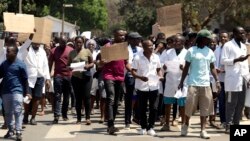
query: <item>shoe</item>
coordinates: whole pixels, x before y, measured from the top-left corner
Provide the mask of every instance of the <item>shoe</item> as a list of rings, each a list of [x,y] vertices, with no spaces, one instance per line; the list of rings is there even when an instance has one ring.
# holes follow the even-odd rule
[[[116,132],[119,132],[119,129],[113,126],[111,128],[110,126],[107,130],[107,132],[111,135],[112,135]]]
[[[225,125],[225,134],[230,134],[230,125]]]
[[[30,124],[33,125],[37,125],[37,123],[35,119],[36,118],[31,118],[30,120]]]
[[[140,135],[146,135],[147,133],[146,129],[140,129],[138,133]]]
[[[28,124],[28,117],[29,115],[28,114],[24,114],[23,123],[24,124]]]
[[[151,136],[155,136],[156,135],[155,131],[151,128],[147,131],[147,134]]]
[[[164,124],[162,128],[159,130],[164,131],[170,131],[170,125]]]
[[[1,129],[7,129],[7,126],[5,122],[1,127]]]
[[[77,120],[76,124],[81,124],[81,120]]]
[[[129,130],[130,128],[130,124],[126,124],[125,127],[126,130]]]
[[[63,121],[68,121],[70,119],[66,116],[64,116],[63,119]]]
[[[177,120],[173,120],[172,122],[172,126],[178,126],[178,121]]]
[[[22,141],[22,134],[21,133],[17,133],[16,136],[16,141]]]
[[[140,121],[137,119],[133,118],[132,121],[137,124],[140,125]]]
[[[53,124],[58,124],[59,118],[60,117],[55,117],[53,121]]]
[[[10,130],[9,130],[6,135],[4,135],[5,140],[6,139],[14,136],[14,131]]]
[[[188,125],[184,124],[183,124],[181,128],[181,136],[187,136],[188,132]]]
[[[213,121],[211,121],[210,124],[210,126],[216,128],[217,129],[221,129],[220,125],[218,125]]]
[[[104,122],[104,119],[100,119],[99,122],[100,124]]]
[[[207,133],[206,130],[202,130],[200,134],[200,137],[204,139],[210,139],[210,137]]]
[[[91,123],[90,119],[87,119],[86,121],[86,125],[91,125]]]

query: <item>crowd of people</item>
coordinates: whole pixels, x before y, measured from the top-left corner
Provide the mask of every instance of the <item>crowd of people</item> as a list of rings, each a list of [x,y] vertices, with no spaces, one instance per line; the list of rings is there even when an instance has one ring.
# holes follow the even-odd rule
[[[115,121],[122,98],[125,104],[124,121],[124,128],[128,130],[133,122],[140,125],[139,135],[147,134],[153,136],[157,135],[154,129],[155,121],[160,121],[162,131],[170,131],[172,126],[176,126],[178,117],[181,119],[181,136],[188,136],[189,122],[193,114],[199,111],[201,128],[200,137],[206,139],[211,138],[206,130],[207,123],[217,129],[225,129],[225,133],[230,133],[230,125],[239,125],[243,115],[250,119],[249,107],[245,107],[245,97],[250,86],[249,75],[249,64],[248,60],[250,47],[250,32],[241,27],[237,26],[230,32],[222,31],[214,33],[204,28],[198,32],[189,32],[179,33],[166,38],[165,33],[158,33],[157,37],[151,36],[145,39],[137,32],[127,32],[121,28],[113,31],[113,38],[98,38],[90,39],[80,36],[69,39],[65,36],[57,37],[48,45],[32,42],[33,34],[22,44],[18,42],[16,38],[9,36],[4,32],[1,39],[0,50],[0,68],[2,109],[5,122],[3,128],[9,129],[4,138],[16,137],[18,141],[22,140],[22,127],[26,124],[37,125],[36,114],[45,115],[44,109],[47,99],[52,105],[54,116],[53,124],[59,124],[60,118],[65,121],[69,120],[68,111],[76,112],[77,119],[76,124],[92,125],[91,116],[94,112],[94,102],[99,108],[101,113],[99,123],[107,122],[107,132],[112,135],[120,131],[115,125]],[[114,44],[128,42],[128,60],[122,60],[108,61],[102,58],[100,48],[109,47]],[[83,68],[75,70],[72,66],[83,62]],[[217,114],[219,114],[220,123],[216,123]],[[42,108],[40,113],[37,112],[40,104]],[[83,112],[86,120],[81,120]]]

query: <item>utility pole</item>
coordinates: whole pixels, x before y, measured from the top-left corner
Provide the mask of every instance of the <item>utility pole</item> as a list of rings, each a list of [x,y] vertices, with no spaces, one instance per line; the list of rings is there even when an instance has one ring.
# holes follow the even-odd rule
[[[62,9],[62,24],[61,37],[65,36],[64,35],[64,26],[65,12],[65,7],[73,7],[73,5],[71,4],[63,4]]]
[[[22,13],[22,0],[19,0],[19,13]]]

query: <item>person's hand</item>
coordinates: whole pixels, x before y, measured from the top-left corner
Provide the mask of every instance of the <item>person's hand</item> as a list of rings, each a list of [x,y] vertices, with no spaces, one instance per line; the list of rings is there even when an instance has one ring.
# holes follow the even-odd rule
[[[31,94],[26,94],[26,95],[29,99],[30,101],[32,98]]]
[[[164,63],[163,68],[165,70],[167,70],[167,67]]]
[[[217,91],[218,95],[219,94],[221,90],[221,86],[219,81],[217,81],[216,83]]]
[[[238,58],[235,59],[234,62],[241,62],[247,59],[250,55],[250,54],[248,54],[245,56],[243,55]]]
[[[161,81],[164,81],[164,77],[159,77],[160,82]]]
[[[181,63],[180,65],[180,70],[183,70],[184,68],[184,67]]]
[[[141,76],[140,79],[145,82],[149,81],[148,80],[148,78],[143,76]]]
[[[48,91],[49,91],[51,84],[50,80],[47,79],[45,82],[45,90]]]
[[[182,91],[183,87],[183,83],[181,83],[178,85],[178,89],[181,89]]]
[[[103,58],[100,62],[101,65],[105,65],[106,64],[110,62],[104,59]]]

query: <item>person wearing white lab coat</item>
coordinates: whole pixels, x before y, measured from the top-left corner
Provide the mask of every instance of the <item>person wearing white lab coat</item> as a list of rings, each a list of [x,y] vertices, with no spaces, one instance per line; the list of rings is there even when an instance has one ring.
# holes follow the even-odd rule
[[[23,123],[27,125],[28,121],[29,109],[31,108],[32,110],[32,116],[30,120],[30,124],[35,125],[37,124],[35,118],[40,100],[42,97],[44,84],[48,90],[50,84],[50,76],[48,62],[46,53],[42,45],[38,43],[32,43],[32,46],[25,48],[20,49],[19,53],[21,58],[27,66],[28,80],[30,91],[33,97],[31,101],[32,108],[30,106],[30,104],[24,104],[25,109]]]
[[[229,126],[233,124],[235,125],[239,125],[245,100],[245,95],[246,89],[244,79],[243,75],[244,76],[245,76],[250,73],[249,72],[248,62],[247,60],[249,56],[249,53],[247,56],[247,50],[245,44],[242,43],[245,32],[245,30],[241,27],[235,27],[233,30],[233,39],[226,43],[225,44],[222,50],[221,63],[222,64],[224,65],[225,69],[225,82],[226,100],[226,133],[230,132]]]
[[[178,34],[175,38],[175,48],[170,49],[163,53],[160,58],[163,68],[166,72],[165,83],[164,96],[163,100],[165,105],[165,123],[161,129],[163,131],[169,131],[170,127],[169,123],[170,119],[171,105],[175,103],[179,104],[180,110],[180,114],[182,118],[183,121],[184,117],[185,96],[186,97],[185,95],[177,99],[175,95],[178,89],[178,85],[180,82],[180,80],[185,61],[184,59],[186,55],[187,51],[184,47],[185,39],[183,36],[179,35]]]

